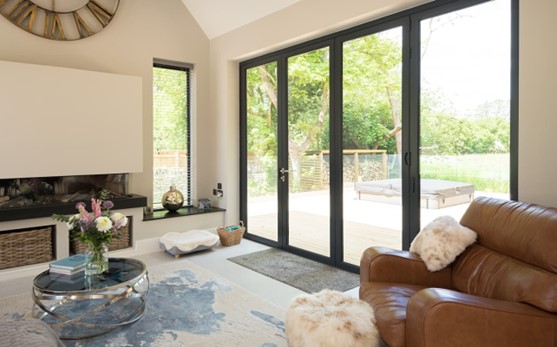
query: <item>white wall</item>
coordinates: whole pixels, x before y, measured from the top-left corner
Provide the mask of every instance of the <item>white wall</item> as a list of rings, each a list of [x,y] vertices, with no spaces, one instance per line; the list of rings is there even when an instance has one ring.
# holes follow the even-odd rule
[[[141,77],[41,65],[0,61],[0,103],[3,112],[9,119],[0,138],[0,156],[2,164],[0,178],[19,178],[143,172],[142,93]],[[118,141],[124,135],[126,141]],[[114,150],[116,142],[119,150]]]
[[[1,17],[0,24],[0,41],[3,45],[0,49],[0,60],[75,68],[79,69],[140,76],[143,81],[143,129],[144,139],[152,139],[152,66],[153,58],[158,58],[193,63],[195,76],[197,82],[195,105],[201,114],[207,108],[209,97],[208,71],[209,51],[209,41],[180,0],[151,1],[147,0],[136,0],[132,1],[121,1],[117,12],[112,22],[100,32],[89,38],[76,41],[64,42],[49,40],[29,34]],[[143,142],[143,173],[131,175],[130,191],[150,197],[152,188],[152,142],[147,140]],[[207,124],[201,115],[196,125],[201,132]],[[4,123],[9,115],[3,114],[0,107],[0,117]],[[45,117],[52,110],[45,110]],[[117,140],[113,148],[118,149]],[[120,140],[125,141],[125,133]]]
[[[557,11],[557,0],[522,0],[520,4],[520,41],[519,88],[519,196],[521,200],[557,207],[557,185],[555,181],[557,174],[557,163],[555,151],[557,147],[557,89],[555,85],[557,81],[557,28],[555,24],[555,15]]]
[[[142,120],[143,118],[143,173],[130,175],[130,192],[146,196],[150,199],[152,188],[152,140],[152,92],[152,68],[153,58],[186,62],[194,64],[195,98],[193,104],[197,119],[193,122],[197,132],[201,134],[213,133],[212,126],[208,117],[209,91],[209,40],[180,0],[153,1],[149,0],[135,0],[131,1],[121,1],[117,12],[111,23],[100,32],[89,38],[68,42],[52,41],[27,33],[0,16],[0,60],[71,68],[136,76],[141,77],[143,82]],[[191,217],[160,221],[141,222],[136,219],[134,225],[134,240],[160,236],[165,232],[222,226],[222,213],[204,215],[203,218]],[[213,186],[213,181],[206,183],[206,175],[195,166],[193,170],[201,187]],[[0,105],[0,131],[9,131],[9,114],[4,113]],[[118,150],[119,142],[126,141],[126,132],[107,140],[113,141],[114,152]],[[83,132],[83,141],[79,145],[88,151],[88,135],[86,126],[75,130]],[[204,191],[197,189],[199,196],[210,196],[211,190]],[[198,136],[193,140],[194,154],[197,147]],[[198,160],[202,162],[215,156],[211,154]],[[8,229],[12,224],[0,225],[0,230]],[[43,117],[48,117],[50,110],[45,110]],[[2,166],[0,157],[0,172]]]
[[[223,204],[227,209],[227,222],[232,223],[239,218],[239,151],[237,138],[239,131],[239,96],[238,63],[249,58],[348,27],[427,2],[415,0],[399,1],[352,1],[348,2],[311,0],[304,0],[297,4],[211,41],[211,116],[214,123],[223,125],[215,138],[213,153],[217,153],[217,161],[205,164],[203,171],[217,176],[212,181],[222,181],[227,191]],[[552,14],[557,13],[557,2],[552,0],[521,1],[520,26],[520,93],[519,176],[519,199],[551,206],[557,206],[557,185],[551,183],[557,172],[557,162],[553,160],[557,139],[557,98],[553,95],[555,91],[554,84],[557,79],[557,42],[555,38],[557,31],[552,24]]]

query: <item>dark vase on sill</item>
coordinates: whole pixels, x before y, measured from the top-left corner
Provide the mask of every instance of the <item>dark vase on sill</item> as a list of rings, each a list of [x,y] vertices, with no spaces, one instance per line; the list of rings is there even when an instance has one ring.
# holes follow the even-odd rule
[[[170,190],[168,192],[164,193],[161,199],[162,206],[167,210],[171,212],[175,212],[176,211],[183,206],[184,200],[182,193],[178,190],[177,190],[175,186],[170,186]]]

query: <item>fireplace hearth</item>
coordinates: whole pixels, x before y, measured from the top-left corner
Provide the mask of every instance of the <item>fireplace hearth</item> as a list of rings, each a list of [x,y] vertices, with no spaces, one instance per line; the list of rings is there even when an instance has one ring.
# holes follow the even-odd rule
[[[128,193],[128,174],[107,174],[103,175],[73,176],[6,179],[0,180],[0,221],[4,221],[46,217],[54,213],[65,214],[72,214],[76,212],[75,207],[76,202],[84,202],[89,204],[92,197],[98,197],[103,189],[110,191],[110,198],[115,204],[115,209],[142,207],[147,205],[146,197]]]

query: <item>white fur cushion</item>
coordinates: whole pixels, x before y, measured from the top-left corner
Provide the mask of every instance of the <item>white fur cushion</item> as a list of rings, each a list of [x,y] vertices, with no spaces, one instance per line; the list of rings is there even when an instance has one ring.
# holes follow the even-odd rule
[[[410,251],[418,253],[430,272],[438,271],[444,268],[453,262],[457,256],[463,252],[468,246],[475,242],[477,235],[474,231],[461,225],[453,218],[449,216],[441,216],[434,220],[422,229],[413,241],[410,247]]]
[[[368,303],[343,293],[325,289],[318,293],[299,295],[293,299],[286,313],[285,326],[288,347],[371,347],[379,346],[379,334],[375,325],[374,311]]]

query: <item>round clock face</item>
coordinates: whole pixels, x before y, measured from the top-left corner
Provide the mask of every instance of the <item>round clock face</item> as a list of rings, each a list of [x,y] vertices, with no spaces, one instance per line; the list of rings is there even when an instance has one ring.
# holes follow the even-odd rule
[[[100,31],[110,23],[116,13],[120,0],[0,0],[0,13],[15,25],[28,32],[48,39],[66,41],[76,40],[89,37]]]

